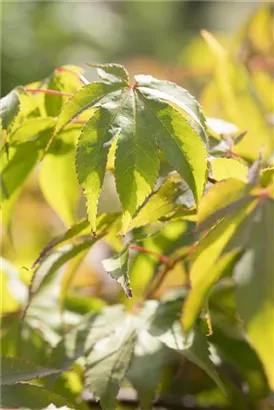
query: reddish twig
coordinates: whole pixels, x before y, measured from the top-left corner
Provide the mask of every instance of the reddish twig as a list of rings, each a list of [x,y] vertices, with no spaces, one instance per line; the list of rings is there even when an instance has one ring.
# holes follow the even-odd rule
[[[36,88],[38,89],[28,88],[24,88],[24,91],[28,93],[43,93],[51,95],[64,96],[70,96],[70,97],[74,95],[74,94],[66,92],[57,91],[57,90],[44,89]]]
[[[89,83],[89,81],[81,74],[76,72],[71,69],[64,67],[60,67],[55,70],[57,73],[64,72],[68,72],[73,74],[78,77],[78,79],[83,83],[81,84],[88,85]]]
[[[85,124],[87,121],[88,120],[74,119],[68,124],[68,125],[72,123],[75,124]]]
[[[130,244],[129,247],[130,249],[142,252],[148,254],[152,255],[153,256],[160,260],[163,263],[168,263],[168,257],[164,256],[166,255],[159,254],[156,252],[152,251],[148,249],[138,245]]]

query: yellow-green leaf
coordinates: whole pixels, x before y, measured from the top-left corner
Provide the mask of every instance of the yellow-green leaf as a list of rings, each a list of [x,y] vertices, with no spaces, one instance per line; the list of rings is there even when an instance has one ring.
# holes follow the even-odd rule
[[[247,183],[247,176],[248,170],[247,166],[240,162],[234,159],[224,158],[216,158],[211,161],[212,176],[215,180],[219,181],[230,178],[234,178],[242,181]]]
[[[40,186],[44,196],[47,201],[61,218],[66,225],[71,225],[76,221],[78,201],[80,196],[80,192],[77,180],[74,163],[75,149],[75,144],[80,131],[76,129],[69,129],[59,134],[53,143],[49,151],[43,160],[40,171]]]

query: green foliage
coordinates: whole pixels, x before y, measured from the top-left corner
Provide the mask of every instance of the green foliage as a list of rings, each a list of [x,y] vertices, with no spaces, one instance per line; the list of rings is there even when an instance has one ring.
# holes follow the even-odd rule
[[[1,353],[2,357],[1,407],[43,409],[50,405],[87,410],[86,398],[105,410],[123,408],[117,399],[120,389],[133,389],[137,395],[136,408],[149,409],[155,405],[168,408],[190,396],[195,404],[215,406],[229,410],[258,408],[274,389],[273,359],[274,271],[274,217],[273,140],[265,109],[271,106],[261,86],[272,80],[266,71],[267,81],[260,81],[248,64],[254,50],[244,62],[235,56],[235,47],[226,51],[210,33],[202,32],[214,56],[207,59],[212,81],[202,91],[202,107],[188,91],[173,82],[156,79],[149,75],[137,75],[131,85],[126,68],[117,64],[87,64],[96,69],[100,80],[88,84],[80,67],[66,66],[58,68],[45,80],[16,89],[1,100],[3,139],[1,151],[1,197],[4,244],[1,264],[3,292]],[[269,44],[264,38],[261,49],[253,32],[264,33],[263,22],[269,24],[270,12],[264,6],[237,37],[237,44],[247,38],[259,55],[268,56]],[[19,258],[16,252],[17,234],[22,228],[27,242],[30,236],[34,219],[35,243],[42,223],[46,224],[48,232],[29,255]],[[58,223],[55,235],[48,223],[54,211],[66,227],[65,231]],[[24,197],[30,217],[24,218]],[[40,199],[33,209],[33,196]],[[30,228],[24,228],[26,218]]]

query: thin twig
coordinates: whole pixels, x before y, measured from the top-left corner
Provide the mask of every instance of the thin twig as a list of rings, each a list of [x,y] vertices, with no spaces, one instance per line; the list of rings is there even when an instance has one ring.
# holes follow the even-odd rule
[[[71,69],[64,67],[60,67],[58,68],[54,71],[58,73],[63,72],[68,72],[73,74],[78,77],[78,78],[82,84],[86,85],[90,84],[89,82],[82,74],[78,73]]]
[[[157,276],[157,280],[154,286],[152,281],[152,285],[150,290],[149,288],[145,295],[145,299],[148,299],[152,297],[155,292],[159,289],[167,275],[178,263],[182,261],[189,256],[188,255],[187,253],[183,255],[182,255],[170,262],[169,259],[167,262],[165,267],[162,271],[160,275]],[[189,286],[188,283],[187,286]]]
[[[150,250],[142,246],[131,244],[129,246],[130,249],[142,252],[153,256],[160,260],[163,263],[168,263],[168,257],[166,257],[166,256]]]
[[[55,90],[48,89],[34,88],[24,88],[24,91],[28,93],[43,93],[51,95],[62,96],[70,96],[70,97],[74,95],[74,94],[66,92],[63,92]]]

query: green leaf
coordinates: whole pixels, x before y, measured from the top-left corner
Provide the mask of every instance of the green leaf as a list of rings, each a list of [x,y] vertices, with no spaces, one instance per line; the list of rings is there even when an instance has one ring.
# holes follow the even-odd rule
[[[76,155],[76,169],[79,182],[83,188],[87,202],[86,206],[89,220],[93,231],[96,232],[96,217],[98,201],[102,186],[105,173],[108,153],[111,145],[111,141],[119,131],[115,125],[115,120],[121,108],[121,99],[126,94],[125,90],[114,97],[110,98],[108,102],[98,109],[88,122],[84,126],[78,141]]]
[[[157,339],[152,336],[145,330],[140,330],[136,341],[134,354],[127,376],[129,380],[138,394],[138,398],[142,409],[147,409],[152,407],[152,401],[157,394],[158,387],[161,381],[161,377],[163,373],[164,366],[171,365],[178,357],[177,353],[169,349]]]
[[[154,222],[165,216],[170,212],[177,208],[178,206],[175,201],[179,196],[181,192],[179,188],[179,180],[178,175],[173,175],[164,182],[162,186],[151,195],[142,207],[138,211],[136,216],[134,217],[129,226],[129,230],[143,226],[148,225]]]
[[[187,120],[178,112],[167,104],[154,100],[147,100],[146,103],[152,114],[151,122],[154,126],[157,141],[165,156],[170,165],[177,171],[187,183],[194,195],[196,202],[199,202],[204,190],[205,182],[207,171],[207,164],[206,160],[207,154],[205,147],[201,139],[197,133]]]
[[[153,118],[147,110],[144,102],[136,92],[129,90],[127,99],[123,101],[118,117],[115,122],[115,126],[120,130],[116,151],[115,166],[115,177],[117,190],[124,210],[122,225],[122,233],[125,233],[132,218],[137,209],[151,192],[155,185],[159,170],[159,165],[158,150],[155,137],[156,135],[156,130],[153,123]]]
[[[124,378],[130,363],[134,348],[135,336],[135,326],[136,326],[134,317],[128,316],[116,329],[115,333],[110,337],[103,339],[96,344],[87,358],[85,377],[87,388],[93,392],[96,399],[100,400],[100,404],[103,410],[112,410],[115,408],[116,398],[120,385]]]
[[[222,381],[215,368],[213,363],[210,359],[209,345],[206,336],[196,327],[193,341],[191,346],[182,354],[186,357],[191,361],[201,368],[212,378],[223,393],[225,395],[228,393]]]
[[[24,183],[26,179],[41,157],[44,150],[50,138],[50,134],[46,131],[35,141],[29,141],[14,147],[10,147],[8,159],[6,153],[1,153],[1,187],[2,193],[1,197],[2,215],[3,226],[8,227],[11,221],[12,211]]]
[[[85,238],[85,236],[90,234],[90,230],[89,223],[87,219],[83,219],[78,222],[62,234],[59,235],[53,238],[44,249],[43,249],[38,257],[33,264],[32,267],[33,268],[37,267],[48,255],[52,250],[67,242],[73,242]],[[110,227],[117,219],[119,215],[117,214],[101,214],[98,219],[98,236],[104,233],[106,229]]]
[[[35,138],[39,138],[39,134],[44,131],[50,129],[54,127],[56,123],[56,119],[52,117],[37,117],[35,118],[26,119],[23,123],[18,126],[8,135],[9,143],[12,144],[17,143],[15,144],[20,144]]]
[[[269,167],[267,168],[266,168],[261,171],[260,180],[260,185],[264,188],[268,187],[268,185],[272,184],[274,187],[274,167]]]
[[[57,68],[51,76],[47,85],[48,89],[60,91],[70,93],[75,93],[83,85],[79,78],[84,71],[82,68],[76,66],[66,65],[61,67]],[[45,107],[47,114],[51,116],[55,116],[59,115],[61,109],[63,104],[67,101],[68,97],[64,96],[60,96],[48,94],[45,94],[45,100],[44,98]]]
[[[148,332],[170,348],[175,350],[186,357],[205,371],[211,377],[225,394],[225,388],[214,366],[209,357],[208,343],[206,338],[197,327],[187,336],[183,334],[181,324],[178,318],[181,313],[181,309],[182,301],[178,299],[174,301],[162,303],[153,303],[149,302],[145,308],[149,311]]]
[[[243,182],[232,178],[215,184],[209,188],[201,200],[198,211],[197,219],[198,225],[198,229],[201,231],[203,226],[209,227],[213,225],[219,218],[230,214],[229,209],[228,212],[224,211],[227,207],[233,206],[234,203],[239,200],[246,196],[245,194],[246,186]]]
[[[40,170],[40,186],[44,196],[47,201],[62,219],[66,225],[72,225],[76,219],[76,213],[80,194],[74,165],[75,147],[76,140],[80,131],[76,129],[71,129],[59,133],[55,140],[53,142],[47,154],[43,160]]]
[[[58,119],[55,130],[55,135],[67,124],[84,111],[95,106],[101,100],[108,95],[120,89],[122,84],[118,83],[111,83],[95,82],[82,87],[78,92],[77,92],[64,104]]]
[[[66,370],[80,357],[88,355],[95,344],[114,332],[116,327],[125,319],[125,312],[123,306],[119,305],[105,307],[100,313],[89,313],[85,315],[80,324],[66,333],[52,351],[49,361],[50,365],[59,368]]]
[[[19,383],[14,385],[1,387],[1,406],[4,408],[16,409],[21,408],[26,408],[35,410],[42,409],[52,404],[59,408],[63,406],[68,406],[70,405],[66,399],[42,387],[25,383]]]
[[[182,321],[184,330],[187,332],[191,329],[200,310],[205,301],[205,298],[211,286],[215,283],[222,273],[227,264],[234,258],[233,252],[226,254],[221,258],[229,241],[234,235],[243,220],[248,217],[257,204],[257,200],[250,198],[247,204],[243,205],[236,214],[227,217],[216,225],[200,242],[195,252],[190,272],[191,286],[191,290],[185,302]]]
[[[174,104],[184,111],[189,117],[201,130],[201,134],[206,142],[206,121],[199,104],[191,94],[185,89],[170,81],[159,80],[149,75],[137,75],[135,77],[137,86],[141,93],[149,99],[152,97],[156,97],[156,99],[164,100],[170,104]]]
[[[2,304],[2,311],[4,311],[3,307],[5,304],[4,302],[8,292],[18,303],[20,307],[24,307],[26,303],[28,296],[28,291],[27,286],[20,278],[20,274],[18,269],[12,264],[7,260],[1,257],[0,259],[1,271],[1,275],[3,275],[3,279],[2,287],[3,285]],[[3,282],[5,277],[5,283]]]
[[[3,356],[5,357],[1,357],[1,385],[5,385],[12,384],[28,380],[45,377],[52,374],[60,372],[60,370],[55,369],[51,369],[42,367],[18,357],[7,357]]]
[[[246,226],[247,232],[247,250],[237,265],[235,273],[236,287],[236,303],[250,339],[253,346],[262,361],[271,388],[274,389],[274,371],[272,363],[274,337],[273,326],[274,304],[273,267],[274,231],[274,201],[271,199],[265,199],[257,209],[248,222]]]
[[[20,108],[20,102],[17,89],[13,89],[12,91],[0,100],[0,116],[2,120],[2,125],[4,129],[7,129],[8,127],[13,121],[19,112]]]
[[[143,87],[138,88],[138,83],[133,88],[115,80],[111,82],[94,83],[84,87],[69,100],[64,106],[59,117],[55,132],[57,133],[62,127],[82,112],[91,107],[101,107],[88,122],[84,128],[80,138],[77,153],[77,169],[79,180],[83,187],[87,198],[88,217],[91,222],[93,231],[95,229],[97,205],[104,176],[108,152],[114,137],[118,135],[118,140],[115,152],[115,176],[117,190],[124,209],[121,234],[126,234],[132,218],[137,210],[154,188],[159,170],[159,164],[158,145],[162,148],[171,166],[175,168],[187,182],[198,201],[203,193],[207,171],[206,150],[200,137],[196,130],[197,126],[197,114],[193,114],[192,123],[196,117],[195,129],[182,115],[189,116],[189,112],[197,106],[195,100],[184,91],[182,92],[188,102],[186,104],[188,114],[179,112]],[[112,75],[116,69],[104,66],[102,75]]]
[[[247,183],[247,176],[248,170],[247,166],[240,162],[234,159],[222,158],[216,158],[211,161],[212,176],[215,180],[219,181],[230,178],[234,178],[242,181]]]
[[[37,325],[37,321],[44,324],[41,325],[43,326],[47,325],[51,330],[59,331],[62,320],[61,311],[64,295],[62,291],[63,281],[66,274],[66,269],[60,269],[63,265],[88,249],[98,240],[92,237],[87,238],[85,237],[77,244],[70,244],[66,245],[47,256],[34,272],[31,287],[31,296],[29,305],[25,314],[25,321],[35,328]]]
[[[103,260],[102,264],[107,273],[119,283],[125,293],[127,297],[132,298],[132,291],[129,287],[128,263],[129,255],[129,247],[127,246],[118,254],[111,258]]]
[[[236,370],[237,370],[249,387],[249,393],[252,399],[257,401],[266,397],[269,392],[266,378],[262,364],[246,336],[236,308],[235,297],[235,286],[231,280],[223,280],[215,286],[210,293],[208,304],[210,312],[210,316],[213,332],[209,339],[210,343],[217,349],[217,352],[223,361],[229,364]]]
[[[96,68],[97,68],[97,72],[99,77],[104,81],[106,81],[112,83],[122,82],[126,85],[129,81],[129,77],[128,73],[124,67],[120,65],[116,64],[92,64],[86,63],[89,67]]]

